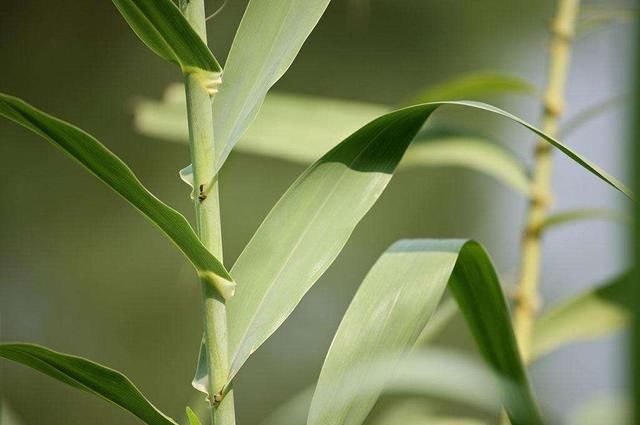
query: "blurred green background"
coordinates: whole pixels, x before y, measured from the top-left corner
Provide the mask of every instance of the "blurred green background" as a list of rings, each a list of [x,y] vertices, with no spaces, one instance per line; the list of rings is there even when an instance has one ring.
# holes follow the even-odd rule
[[[178,252],[127,204],[75,164],[31,134],[8,123],[0,121],[0,341],[25,340],[91,358],[126,373],[156,404],[173,417],[181,417],[185,404],[195,395],[190,386],[200,339],[200,292],[193,273]],[[554,1],[506,0],[334,0],[289,72],[275,88],[280,91],[393,104],[425,86],[471,70],[496,70],[516,74],[544,86],[548,32]],[[3,3],[0,18],[0,90],[20,97],[91,132],[126,161],[153,192],[192,218],[187,188],[177,177],[177,171],[188,163],[187,146],[154,140],[134,133],[131,107],[139,96],[159,98],[166,85],[181,79],[176,70],[150,53],[132,33],[109,1],[92,2],[30,0]],[[518,264],[518,244],[525,206],[524,199],[485,176],[459,169],[401,171],[357,230],[341,256],[300,305],[291,318],[249,362],[235,383],[239,424],[252,425],[288,397],[315,380],[337,324],[363,276],[386,246],[402,237],[473,237],[487,245],[507,285],[513,284]],[[543,288],[548,304],[609,277],[624,266],[625,227],[607,223],[578,224],[550,235],[545,242]],[[284,161],[237,153],[231,157],[221,174],[225,261],[230,266],[268,210],[303,168]],[[622,337],[568,349],[537,362],[532,369],[534,384],[549,410],[564,418],[586,399],[624,387]],[[135,424],[135,420],[115,407],[21,367],[0,362],[0,392],[26,424]],[[586,36],[577,42],[568,93],[568,116],[596,101],[627,92],[631,75],[632,27],[617,26]],[[568,143],[604,167],[624,178],[625,108],[617,108],[575,134]],[[559,157],[555,178],[558,196],[555,207],[624,205],[619,196],[595,179]],[[534,141],[526,132],[482,114],[444,112],[436,118],[483,131],[527,158]],[[209,22],[209,42],[217,57],[225,57],[247,1],[231,0],[222,13]],[[536,122],[540,107],[531,99],[504,96],[490,101]],[[457,320],[441,342],[474,350],[462,323]],[[219,3],[212,0],[208,6],[212,11]]]

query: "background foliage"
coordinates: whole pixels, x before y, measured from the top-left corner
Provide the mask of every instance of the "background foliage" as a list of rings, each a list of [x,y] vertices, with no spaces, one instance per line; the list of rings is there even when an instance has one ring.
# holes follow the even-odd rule
[[[189,387],[200,336],[199,292],[191,271],[177,253],[127,206],[115,200],[107,189],[45,144],[11,125],[0,126],[0,157],[20,160],[3,162],[0,172],[0,220],[0,339],[27,339],[64,351],[83,355],[127,373],[153,401],[178,418],[191,394]],[[368,13],[365,1],[335,0],[277,90],[394,104],[424,86],[466,71],[493,69],[512,72],[542,85],[548,24],[554,2],[506,1],[371,1]],[[140,45],[109,2],[59,2],[54,9],[42,0],[5,4],[0,19],[0,50],[5,58],[0,74],[0,91],[14,93],[94,133],[128,162],[148,187],[186,214],[192,214],[185,187],[175,175],[189,160],[185,146],[148,139],[134,133],[130,118],[135,95],[158,98],[165,86],[179,78],[174,71]],[[357,285],[376,258],[392,242],[403,237],[474,237],[488,246],[506,283],[513,281],[524,200],[488,178],[469,171],[420,169],[402,172],[355,233],[344,252],[294,314],[294,320],[279,331],[237,377],[239,422],[251,425],[294,392],[315,380],[333,333]],[[561,230],[547,238],[543,289],[548,299],[561,299],[581,288],[610,277],[623,268],[622,225],[589,222]],[[244,154],[233,154],[222,176],[223,216],[227,264],[231,264],[272,204],[302,169],[301,165]],[[608,343],[570,348],[540,361],[533,369],[533,379],[541,395],[555,412],[568,416],[580,403],[609,389],[621,388],[619,338]],[[2,362],[0,391],[26,423],[136,423],[127,414],[28,370]],[[569,90],[569,115],[597,101],[624,93],[630,73],[630,27],[615,27],[585,36],[576,46]],[[569,144],[607,169],[619,171],[623,155],[620,107],[571,136]],[[555,181],[559,193],[556,208],[590,205],[612,206],[623,199],[602,183],[558,157]],[[532,145],[529,134],[498,122],[488,131],[486,115],[441,113],[436,119],[481,129],[527,157]],[[210,45],[223,58],[245,4],[234,0],[209,25]],[[539,108],[535,101],[506,96],[493,101],[535,121]],[[446,343],[469,346],[467,333],[449,331]],[[8,382],[21,382],[20,386],[3,387]],[[34,409],[33,393],[40,395]]]

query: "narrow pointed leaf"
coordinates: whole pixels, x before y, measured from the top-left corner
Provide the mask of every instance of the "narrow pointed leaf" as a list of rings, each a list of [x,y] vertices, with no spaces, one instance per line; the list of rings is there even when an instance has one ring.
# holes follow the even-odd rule
[[[405,240],[392,245],[380,258],[367,275],[347,310],[337,331],[324,363],[312,402],[307,425],[360,425],[368,415],[388,380],[392,377],[406,355],[413,347],[448,285],[466,319],[481,353],[488,364],[500,378],[512,384],[502,386],[503,402],[513,425],[542,424],[542,420],[530,390],[528,380],[518,352],[506,302],[494,268],[482,246],[472,241],[450,240]],[[354,388],[367,388],[360,397],[351,397]],[[369,387],[378,385],[378,391],[371,391]],[[377,364],[377,359],[383,357],[385,363]]]
[[[404,105],[441,101],[469,99],[478,99],[501,94],[536,95],[537,89],[529,82],[516,76],[495,72],[485,71],[464,74],[438,84],[431,85],[424,89],[418,94],[403,102]]]
[[[271,93],[266,98],[262,109],[235,149],[241,152],[272,157],[305,164],[312,163],[355,130],[375,118],[387,112],[388,108],[382,105],[317,97]],[[521,193],[528,195],[530,183],[526,168],[516,156],[503,147],[486,139],[453,131],[429,131],[420,133],[399,166],[408,168],[452,166],[469,168],[488,175]],[[139,102],[136,108],[136,126],[142,133],[161,138],[186,142],[188,138],[184,92],[181,85],[168,88],[162,103],[149,100]]]
[[[629,197],[631,193],[623,184],[558,141],[512,114],[482,103],[457,101],[429,103],[395,111],[376,119],[349,137],[308,168],[287,191],[270,212],[236,261],[231,271],[236,281],[240,283],[236,294],[228,303],[229,326],[230,380],[234,377],[247,359],[287,318],[305,294],[336,258],[358,223],[374,204],[384,190],[404,153],[419,130],[434,110],[443,105],[460,106],[487,111],[506,117],[527,128],[553,145],[582,166]],[[207,376],[197,373],[194,382],[202,382]],[[205,367],[198,367],[198,372],[206,371]]]
[[[250,0],[233,42],[225,67],[225,76],[219,92],[214,100],[214,122],[217,158],[216,170],[220,169],[231,151],[255,118],[269,89],[279,80],[291,65],[307,38],[320,19],[330,0]]]
[[[486,139],[470,136],[451,134],[442,135],[426,132],[418,136],[408,151],[400,166],[407,167],[461,167],[473,170],[487,175],[493,178],[520,193],[529,196],[531,183],[526,167],[515,155],[503,147]]]
[[[176,422],[161,412],[147,400],[127,377],[116,371],[83,358],[56,352],[40,346],[29,344],[16,343],[14,344],[0,344],[0,356],[32,368],[78,389],[91,393],[115,404],[128,411],[150,425],[177,425]]]
[[[630,323],[630,313],[633,306],[629,296],[632,282],[628,274],[624,274],[601,286],[591,289],[560,304],[552,307],[549,311],[544,313],[536,323],[533,335],[533,357],[537,358],[568,344],[594,339],[620,330]]]
[[[551,228],[586,220],[604,220],[617,222],[630,225],[632,223],[632,219],[629,215],[617,210],[598,208],[585,208],[583,209],[579,209],[564,211],[552,214],[545,218],[540,227],[545,231]]]
[[[232,375],[236,372],[247,357],[277,328],[293,309],[302,296],[334,260],[358,222],[371,207],[387,184],[398,162],[419,128],[438,106],[451,104],[487,110],[508,117],[531,129],[589,170],[621,191],[626,191],[625,187],[596,166],[585,160],[559,142],[510,114],[484,104],[466,102],[446,102],[427,104],[403,109],[381,117],[359,130],[311,166],[289,189],[266,218],[233,267],[233,274],[239,282],[247,282],[229,304],[230,323],[230,351],[232,355]]]
[[[586,401],[581,401],[577,408],[569,415],[567,425],[633,425],[633,406],[629,395],[622,393],[604,393],[589,397]]]
[[[639,11],[637,7],[627,7],[612,5],[604,6],[587,6],[582,8],[582,12],[577,27],[577,34],[581,37],[592,32],[614,24],[620,24],[631,23],[640,16]]]
[[[429,348],[414,351],[401,361],[394,373],[386,379],[385,370],[390,359],[385,357],[377,358],[372,362],[359,363],[349,370],[344,380],[348,384],[342,391],[343,397],[335,400],[334,408],[347,406],[352,400],[364,397],[376,397],[380,390],[380,386],[384,385],[383,394],[390,396],[409,396],[432,397],[449,402],[453,402],[478,409],[487,413],[497,415],[500,411],[500,395],[496,383],[499,378],[480,362],[453,350]],[[274,411],[261,421],[259,425],[300,425],[306,421],[314,391],[314,387],[307,387],[278,407]],[[372,379],[361,382],[361,369],[384,369]],[[506,385],[511,385],[505,381],[501,381]]]
[[[151,50],[164,59],[178,64],[184,73],[203,71],[214,73],[220,73],[222,69],[209,49],[194,30],[176,5],[170,0],[111,0],[129,25],[137,35]]]
[[[560,138],[565,139],[570,135],[592,120],[600,116],[614,107],[623,105],[631,100],[631,96],[627,95],[620,96],[617,96],[597,103],[579,112],[562,125],[559,132]]]
[[[186,415],[189,422],[189,425],[202,425],[202,424],[198,417],[193,410],[189,407],[187,407],[186,410]]]
[[[227,299],[233,294],[235,284],[223,265],[203,246],[187,221],[182,215],[162,202],[146,189],[126,164],[93,137],[78,128],[36,109],[18,98],[0,94],[0,115],[36,133],[75,160],[128,201],[175,243],[195,267],[200,277],[216,288]]]

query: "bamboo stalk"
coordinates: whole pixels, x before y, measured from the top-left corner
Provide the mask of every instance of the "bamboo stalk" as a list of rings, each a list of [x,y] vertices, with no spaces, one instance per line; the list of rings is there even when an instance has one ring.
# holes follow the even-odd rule
[[[214,172],[215,154],[213,124],[212,95],[198,74],[187,74],[185,78],[190,148],[193,171],[193,182],[197,229],[198,235],[205,246],[218,258],[222,260],[222,242],[218,184]],[[202,283],[203,299],[203,315],[205,340],[209,377],[209,400],[212,425],[235,425],[235,410],[232,388],[224,388],[229,376],[229,363],[227,345],[227,318],[225,302],[210,285]],[[207,43],[204,0],[182,0],[181,6],[186,18],[205,43]]]
[[[522,241],[522,260],[520,272],[520,280],[515,304],[514,321],[515,331],[522,357],[525,364],[531,360],[531,337],[536,315],[540,307],[539,282],[541,259],[541,245],[542,233],[541,226],[547,215],[552,197],[551,179],[552,165],[551,145],[539,140],[534,150],[535,164],[531,198],[526,225]],[[549,54],[548,84],[545,92],[542,130],[553,137],[557,134],[559,119],[563,112],[566,80],[568,72],[571,46],[580,6],[580,0],[559,0],[556,15],[552,25],[552,36]]]

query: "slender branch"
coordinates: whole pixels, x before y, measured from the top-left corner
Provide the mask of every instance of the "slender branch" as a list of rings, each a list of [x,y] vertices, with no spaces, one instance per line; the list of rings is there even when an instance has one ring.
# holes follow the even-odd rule
[[[528,364],[531,354],[531,337],[535,318],[540,306],[540,298],[538,290],[541,260],[541,250],[542,226],[548,212],[552,197],[551,184],[552,161],[551,146],[543,141],[539,141],[535,148],[535,165],[532,192],[526,225],[523,236],[522,249],[522,260],[519,285],[514,314],[514,323],[516,335],[524,362]],[[558,122],[564,108],[564,98],[570,55],[570,51],[581,0],[559,0],[556,16],[552,26],[552,37],[550,47],[548,83],[544,100],[544,109],[542,127],[547,134],[554,136],[558,130]]]
[[[201,77],[195,74],[186,74],[185,81],[191,158],[193,169],[194,197],[198,235],[203,243],[213,254],[222,260],[222,243],[220,217],[218,185],[214,172],[215,154],[213,126],[212,95],[203,82]],[[209,388],[211,412],[211,424],[216,425],[235,425],[235,412],[232,388],[223,388],[228,379],[229,369],[227,346],[227,318],[225,302],[210,285],[203,283],[203,315],[209,377]],[[204,0],[182,0],[181,5],[183,12],[194,29],[206,43],[206,33]]]

